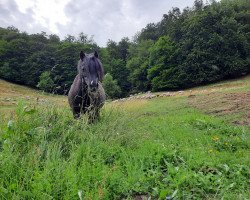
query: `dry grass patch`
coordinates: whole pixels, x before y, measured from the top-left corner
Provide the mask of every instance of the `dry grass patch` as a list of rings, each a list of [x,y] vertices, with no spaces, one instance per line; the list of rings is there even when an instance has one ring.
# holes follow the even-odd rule
[[[144,107],[148,102],[148,100],[142,99],[133,99],[135,100],[125,101],[127,100],[123,101],[113,102],[112,105],[113,106],[116,108],[120,108],[124,109],[128,111],[133,111]]]
[[[197,108],[202,110],[206,113],[208,114],[212,114],[218,116],[226,116],[224,115],[230,116],[230,119],[233,123],[241,125],[250,125],[250,92],[234,93],[224,93],[214,92],[216,93],[211,93],[206,95],[194,96],[190,97],[189,100],[190,105]]]
[[[23,100],[31,105],[39,105],[54,104],[64,107],[62,106],[67,106],[67,100],[65,96],[47,94],[37,90],[15,84],[2,80],[0,80],[0,108],[1,112],[8,113],[12,111],[16,106],[18,101]]]

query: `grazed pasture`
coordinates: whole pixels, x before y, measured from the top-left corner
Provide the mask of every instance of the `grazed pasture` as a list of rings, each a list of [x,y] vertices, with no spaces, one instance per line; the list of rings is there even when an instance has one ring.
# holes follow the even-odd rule
[[[0,199],[139,199],[238,199],[250,199],[250,151],[250,129],[247,123],[249,110],[249,99],[250,77],[246,77],[242,79],[215,84],[181,92],[171,92],[171,96],[148,99],[133,99],[107,103],[103,110],[101,121],[93,125],[88,125],[85,118],[74,120],[66,102],[66,97],[43,94],[34,90],[0,81],[0,103],[1,107],[0,142]]]

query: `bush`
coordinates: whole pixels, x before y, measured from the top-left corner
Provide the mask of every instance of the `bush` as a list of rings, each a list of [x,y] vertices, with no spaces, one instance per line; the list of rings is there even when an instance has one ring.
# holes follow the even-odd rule
[[[121,93],[121,89],[118,85],[116,80],[114,80],[111,74],[107,73],[104,78],[103,83],[104,88],[106,93],[108,97],[109,98],[113,99],[114,98],[120,97]]]
[[[40,80],[37,85],[38,88],[44,91],[48,92],[52,92],[52,91],[54,87],[54,82],[50,76],[50,72],[48,71],[46,71],[42,73],[39,78],[40,78]]]

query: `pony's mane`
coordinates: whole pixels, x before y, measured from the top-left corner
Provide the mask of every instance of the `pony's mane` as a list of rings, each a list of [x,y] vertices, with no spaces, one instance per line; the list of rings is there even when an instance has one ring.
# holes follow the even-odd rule
[[[100,81],[102,81],[104,76],[104,72],[102,64],[99,59],[94,56],[92,56],[91,59],[93,62],[95,66],[91,66],[91,67],[95,67],[99,77]]]
[[[90,53],[92,54],[85,54],[86,58],[87,56],[89,60],[90,58],[90,62],[91,66],[89,67],[95,67],[96,70],[98,74],[100,81],[102,82],[104,75],[104,71],[103,66],[100,60],[98,59],[100,58],[95,57],[94,53]],[[80,70],[81,63],[81,61],[82,63],[81,58],[78,62],[77,68],[78,74],[81,74],[81,68]]]

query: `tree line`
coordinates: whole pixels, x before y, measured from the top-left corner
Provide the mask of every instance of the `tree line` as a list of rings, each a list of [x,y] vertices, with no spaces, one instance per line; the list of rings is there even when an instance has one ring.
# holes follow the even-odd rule
[[[66,94],[76,74],[76,62],[79,58],[80,49],[87,52],[99,51],[100,57],[104,66],[106,74],[104,81],[104,86],[110,98],[117,98],[127,96],[131,94],[150,90],[157,91],[185,89],[191,87],[237,77],[250,73],[250,2],[246,0],[222,0],[218,2],[212,0],[208,5],[201,0],[195,0],[192,8],[187,7],[181,11],[179,8],[174,8],[164,15],[161,21],[157,23],[150,23],[133,37],[132,41],[126,37],[117,42],[109,40],[105,48],[101,48],[94,42],[93,38],[81,32],[77,37],[67,35],[63,41],[56,34],[48,35],[44,32],[36,34],[29,34],[19,31],[16,27],[0,28],[0,78],[21,84],[60,94]]]

